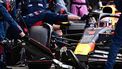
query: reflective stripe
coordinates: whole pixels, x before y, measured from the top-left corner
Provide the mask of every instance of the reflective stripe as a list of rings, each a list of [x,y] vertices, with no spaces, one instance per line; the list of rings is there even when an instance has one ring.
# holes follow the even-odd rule
[[[39,15],[42,11],[36,11],[27,15],[28,16],[30,16],[31,17],[35,15]],[[26,18],[26,16],[22,16],[24,17],[22,18]]]
[[[39,3],[38,2],[38,6],[42,6],[43,8],[43,4]]]
[[[23,16],[23,18],[26,18],[26,16]]]
[[[22,17],[25,18],[28,16],[32,17],[33,15],[34,17],[34,13],[31,13],[25,16]]]
[[[32,5],[33,4],[29,4],[28,7],[31,7]]]
[[[43,7],[43,4],[39,3],[36,5]],[[33,4],[29,4],[28,7],[30,7],[35,6]]]
[[[29,13],[31,14],[29,14],[27,15],[31,17],[35,15],[33,13]]]
[[[35,15],[39,15],[42,11],[35,11],[34,13]]]

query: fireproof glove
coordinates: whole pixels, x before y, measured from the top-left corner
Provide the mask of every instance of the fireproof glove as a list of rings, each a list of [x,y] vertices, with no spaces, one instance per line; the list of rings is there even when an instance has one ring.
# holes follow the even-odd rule
[[[83,21],[81,20],[86,20],[90,18],[90,16],[89,15],[85,15],[83,16],[82,16],[80,20]]]

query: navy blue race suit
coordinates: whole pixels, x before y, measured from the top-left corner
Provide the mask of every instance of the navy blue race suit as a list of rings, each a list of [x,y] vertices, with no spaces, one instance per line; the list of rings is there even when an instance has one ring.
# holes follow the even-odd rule
[[[122,45],[122,26],[121,28],[122,24],[122,14],[121,14],[116,26],[115,33],[115,34],[112,39],[112,43],[110,47],[109,53],[107,61],[105,65],[105,69],[114,69],[115,61],[115,60],[117,56],[118,51],[119,53],[120,48]],[[115,0],[115,4],[118,10],[122,12],[122,0]]]
[[[4,47],[2,43],[1,42],[2,41],[6,38],[6,33],[7,29],[6,26],[8,25],[13,28],[16,32],[16,33],[20,33],[23,32],[21,28],[18,24],[12,17],[9,13],[7,9],[6,9],[4,5],[5,5],[3,1],[1,0],[0,2],[0,69],[5,69],[4,62],[5,62],[4,55]],[[13,32],[12,30],[11,32]],[[6,0],[4,0],[4,1],[5,1]]]
[[[44,0],[26,0],[28,1],[24,0],[23,1],[27,4],[23,4],[27,7],[24,7],[27,9],[21,10],[25,12],[22,12],[22,14],[23,18],[25,22],[25,24],[26,22],[29,27],[33,26],[33,24],[39,21],[42,21],[52,24],[59,22],[68,21],[68,16],[66,15],[59,14],[52,12],[51,11],[47,9],[48,3],[48,1]],[[23,6],[22,8],[24,8]]]
[[[0,41],[2,41],[5,37],[6,34],[4,33],[6,33],[5,24],[6,23],[10,24],[8,25],[11,26],[13,29],[14,27],[14,29],[17,33],[21,33],[22,31],[21,27],[20,27],[16,21],[14,20],[7,10],[3,5],[4,4],[0,3],[0,12],[2,19],[0,21]]]

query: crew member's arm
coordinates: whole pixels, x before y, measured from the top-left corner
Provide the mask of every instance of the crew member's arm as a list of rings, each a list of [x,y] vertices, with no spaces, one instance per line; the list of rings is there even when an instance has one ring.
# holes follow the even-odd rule
[[[41,13],[45,15],[44,20],[44,21],[49,23],[62,22],[66,22],[72,20],[70,21],[79,20],[82,18],[80,16],[74,15],[68,15],[62,14],[58,14],[48,11],[44,12]]]
[[[19,33],[20,33],[21,38],[22,37],[25,36],[25,35],[22,29],[17,23],[11,16],[4,6],[3,7],[2,3],[0,3],[0,11],[5,21],[6,20],[12,28],[13,28]]]

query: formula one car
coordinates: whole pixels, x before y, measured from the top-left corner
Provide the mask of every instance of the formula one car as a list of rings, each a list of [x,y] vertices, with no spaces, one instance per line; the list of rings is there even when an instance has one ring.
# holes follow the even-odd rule
[[[106,6],[105,5],[102,9],[102,12],[96,12],[99,13],[99,17],[97,22],[95,23],[89,23],[89,27],[85,28],[84,27],[84,32],[83,29],[79,31],[82,32],[83,30],[82,36],[80,40],[76,46],[75,51],[74,49],[74,53],[77,58],[81,63],[85,63],[86,64],[86,67],[84,67],[84,69],[87,68],[89,68],[89,67],[87,67],[87,63],[90,67],[93,67],[93,68],[95,67],[91,65],[93,64],[101,64],[101,66],[104,65],[105,61],[107,60],[108,50],[111,43],[111,38],[114,33],[113,31],[114,31],[116,23],[119,17],[118,13],[116,13],[115,7],[113,7],[109,5]],[[122,53],[118,53],[118,55],[116,59],[117,64],[118,63],[122,63],[121,58],[122,60]],[[76,29],[77,28],[77,30],[79,30],[78,28],[79,27],[75,27],[75,31]],[[80,25],[82,26],[79,25],[80,27],[83,26],[85,25]],[[69,26],[69,30],[71,30],[70,28]],[[121,48],[120,52],[122,50]],[[98,65],[99,68],[100,65]]]

